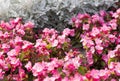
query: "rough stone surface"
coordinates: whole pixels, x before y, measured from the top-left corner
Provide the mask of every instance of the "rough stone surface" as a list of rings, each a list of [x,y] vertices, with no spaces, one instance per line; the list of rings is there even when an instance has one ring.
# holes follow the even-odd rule
[[[37,28],[43,28],[45,27],[54,28],[61,31],[64,28],[68,26],[68,22],[72,16],[74,16],[79,13],[89,13],[91,14],[96,13],[101,10],[106,10],[110,7],[113,6],[116,1],[119,1],[117,0],[0,0],[0,19],[4,20],[8,20],[10,18],[21,17],[26,21],[30,20],[31,21],[35,23]]]

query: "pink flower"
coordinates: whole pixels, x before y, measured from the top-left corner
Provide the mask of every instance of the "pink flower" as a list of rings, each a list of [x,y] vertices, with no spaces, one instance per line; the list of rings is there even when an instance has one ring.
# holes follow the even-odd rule
[[[117,13],[115,13],[111,16],[117,19],[119,16],[119,14]]]
[[[119,43],[116,47],[116,50],[119,51],[120,49],[120,45]]]
[[[66,42],[66,36],[64,35],[59,35],[57,38],[59,43],[62,44],[65,42]]]
[[[5,44],[7,43],[3,44],[2,45],[2,49],[5,51],[3,52],[8,52],[10,48],[9,44]]]
[[[10,50],[7,54],[7,55],[11,57],[18,56],[19,51],[18,53],[15,49]]]
[[[49,38],[53,36],[54,37],[56,37],[58,32],[56,30],[52,29],[45,28],[43,31],[42,38],[47,38],[48,37]]]
[[[73,21],[71,22],[75,22],[76,20],[76,18],[74,16],[71,20]]]
[[[24,24],[25,29],[30,28],[30,29],[34,27],[34,23],[30,22]]]
[[[108,66],[109,69],[112,70],[115,68],[115,63],[113,62],[111,62]]]
[[[108,37],[112,43],[114,43],[116,39],[115,35],[109,34]]]
[[[15,24],[17,24],[21,22],[22,18],[16,18],[14,21]]]
[[[42,47],[46,47],[47,45],[46,41],[44,41],[41,39],[37,39],[36,42],[35,46],[36,48],[40,46]]]
[[[20,81],[24,80],[22,79],[26,77],[25,71],[21,68],[19,68],[19,77]]]
[[[5,29],[5,22],[3,21],[2,20],[0,24],[2,29]]]
[[[85,36],[81,39],[80,43],[81,41],[83,45],[86,49],[86,47],[89,48],[92,46],[94,46],[94,43],[91,38],[90,38],[86,36]]]
[[[3,59],[4,60],[0,59],[0,68],[3,68],[4,70],[8,70],[8,66],[5,60]]]
[[[67,28],[63,30],[63,35],[67,36],[71,35],[69,36],[74,36],[75,35],[74,30],[75,29],[71,29]]]
[[[118,62],[115,66],[115,71],[118,76],[120,76],[120,63]]]
[[[105,23],[104,22],[103,18],[101,17],[97,14],[93,15],[92,16],[92,22],[94,23],[98,23],[99,22],[101,24]]]
[[[89,64],[90,65],[94,64],[93,63],[93,57],[91,52],[88,52],[86,53],[87,61]]]
[[[95,48],[93,46],[90,48],[90,51],[93,55],[95,52]]]
[[[102,17],[106,16],[107,13],[105,11],[101,10],[100,13],[100,14]]]
[[[98,53],[101,54],[103,51],[103,47],[99,45],[96,45],[95,47]]]
[[[70,81],[68,77],[65,77],[61,80],[64,81]]]
[[[83,24],[83,30],[88,30],[90,26],[89,24]]]
[[[94,69],[90,72],[90,74],[93,79],[93,81],[100,81],[99,71]]]
[[[7,32],[6,31],[3,35],[3,36],[5,39],[10,37],[10,34]]]
[[[93,27],[91,34],[93,37],[94,37],[100,34],[100,30],[96,27]]]
[[[105,24],[104,23],[100,30],[101,31],[105,34],[109,33],[110,29],[111,30],[110,26],[108,26]]]
[[[33,47],[33,43],[32,43],[28,41],[23,41],[24,45],[22,47],[23,50],[27,50],[32,48]]]
[[[55,81],[57,79],[54,77],[47,77],[42,81]]]
[[[101,45],[103,41],[101,39],[97,38],[96,37],[95,42],[97,45]]]
[[[33,80],[35,81],[40,81],[40,79],[38,78],[36,79]]]
[[[45,66],[46,68],[45,63],[38,63],[40,62],[36,63],[35,64],[32,68],[33,77],[34,76],[40,76],[41,74],[44,75],[45,73],[45,68],[46,70]]]
[[[20,62],[19,58],[10,58],[10,62],[11,66],[15,69],[16,67],[20,65]]]
[[[106,80],[110,75],[110,71],[106,69],[102,70],[99,71],[99,76],[104,80]]]
[[[4,73],[2,70],[2,69],[0,69],[0,79],[3,79],[5,71]]]
[[[76,73],[73,78],[72,76],[70,80],[73,81],[84,81],[83,76],[82,76],[77,73]]]
[[[31,71],[32,67],[32,64],[29,60],[28,62],[25,66],[25,68],[29,71]]]
[[[105,62],[106,63],[108,63],[108,57],[105,53],[104,55],[103,53],[102,58]]]
[[[113,58],[117,55],[115,55],[115,51],[113,50],[114,51],[109,51],[108,54],[108,58]]]
[[[110,21],[109,24],[111,26],[112,30],[116,30],[117,28],[117,20],[114,19]]]
[[[0,38],[3,38],[4,35],[2,31],[0,31]]]
[[[82,21],[77,19],[75,22],[75,27],[78,28],[80,27],[81,22]]]
[[[64,64],[64,68],[70,70],[68,71],[73,71],[78,68],[81,64],[81,61],[79,57],[75,57],[77,58],[70,59]]]
[[[111,81],[118,81],[115,79],[111,79]]]
[[[0,59],[4,58],[3,53],[4,55],[4,52],[0,52]]]
[[[118,44],[120,44],[120,34],[117,38],[115,43]]]
[[[120,8],[118,9],[117,9],[116,13],[120,15]]]
[[[23,29],[19,29],[18,28],[17,33],[21,35],[25,35],[25,31]]]
[[[37,54],[41,55],[41,54],[45,55],[49,55],[50,53],[49,54],[50,51],[45,47],[38,47],[36,51],[40,53]]]
[[[21,37],[17,36],[16,36],[14,41],[16,45],[22,45],[23,41]]]
[[[52,43],[52,47],[56,47],[58,44],[59,43],[58,40],[54,40]]]

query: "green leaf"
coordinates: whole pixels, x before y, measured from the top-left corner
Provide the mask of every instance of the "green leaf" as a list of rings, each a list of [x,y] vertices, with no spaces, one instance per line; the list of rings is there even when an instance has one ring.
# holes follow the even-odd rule
[[[19,55],[20,60],[22,61],[24,59],[25,55],[26,54],[22,53]]]
[[[59,71],[57,72],[62,72],[62,67],[61,67],[57,69]]]
[[[105,62],[103,60],[101,63],[102,66],[105,66]]]
[[[34,78],[31,72],[30,74],[29,72],[28,77],[28,81],[33,81],[33,77]]]
[[[81,66],[78,68],[78,72],[83,75],[87,72],[87,68],[83,66]]]
[[[108,65],[112,62],[116,61],[115,60],[115,58],[110,58],[108,61]]]
[[[52,47],[51,44],[49,44],[45,47],[48,49],[50,49]]]

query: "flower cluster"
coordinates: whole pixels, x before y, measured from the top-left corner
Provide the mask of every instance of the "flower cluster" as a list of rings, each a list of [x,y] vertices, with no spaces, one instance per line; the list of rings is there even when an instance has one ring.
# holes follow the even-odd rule
[[[21,18],[18,18],[14,20],[11,19],[10,22],[7,22],[1,21],[0,26],[0,80],[9,81],[64,81],[118,81],[120,77],[120,27],[119,29],[120,23],[120,9],[116,10],[118,11],[114,12],[105,13],[107,12],[102,11],[98,14],[92,15],[92,16],[88,14],[79,14],[71,20],[72,28],[66,28],[61,32],[59,32],[54,29],[50,29],[46,28],[42,31],[40,30],[39,29],[37,33],[34,31],[34,24],[30,22],[24,23],[22,22]]]

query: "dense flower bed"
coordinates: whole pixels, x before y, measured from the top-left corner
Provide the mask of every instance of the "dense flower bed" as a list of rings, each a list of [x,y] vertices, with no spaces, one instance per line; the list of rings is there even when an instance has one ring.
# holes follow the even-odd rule
[[[43,30],[36,33],[34,30],[34,24],[30,22],[24,24],[20,18],[18,18],[14,20],[10,20],[10,22],[7,22],[1,21],[0,28],[0,79],[6,81],[14,81],[12,80],[19,81],[118,81],[120,78],[120,9],[118,9],[115,13],[111,12],[107,13],[103,11],[102,11],[98,14],[93,15],[91,16],[88,14],[79,14],[70,21],[72,28],[67,28],[62,31],[64,32],[59,32],[54,29],[50,29],[46,28]]]

